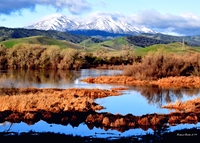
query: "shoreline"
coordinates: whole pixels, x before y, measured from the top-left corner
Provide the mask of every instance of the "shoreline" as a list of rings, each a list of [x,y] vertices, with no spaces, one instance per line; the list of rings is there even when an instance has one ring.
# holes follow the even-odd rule
[[[108,76],[92,77],[88,77],[88,78],[81,80],[88,83],[109,84],[130,85],[156,85],[160,87],[169,88],[173,88],[190,87],[200,87],[200,77],[196,76],[191,76],[185,77],[187,76],[173,77],[169,77],[156,80],[140,80],[134,78],[134,77],[119,75],[121,76]]]

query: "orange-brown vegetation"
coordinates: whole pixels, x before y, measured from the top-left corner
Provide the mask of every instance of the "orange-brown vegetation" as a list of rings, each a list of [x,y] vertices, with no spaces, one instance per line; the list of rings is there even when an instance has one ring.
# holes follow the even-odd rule
[[[1,92],[0,101],[1,101],[0,110],[0,122],[9,121],[14,123],[22,121],[32,125],[40,120],[43,120],[51,123],[72,124],[77,126],[81,123],[86,123],[90,128],[97,127],[101,127],[105,129],[116,129],[122,132],[128,129],[133,128],[141,128],[144,130],[151,128],[154,130],[161,127],[165,127],[167,123],[174,125],[182,123],[191,123],[195,124],[199,121],[200,117],[199,106],[200,101],[198,98],[191,103],[187,102],[182,104],[181,102],[177,103],[177,108],[181,107],[185,107],[184,112],[178,112],[167,114],[150,114],[139,116],[135,116],[131,114],[124,115],[107,113],[96,113],[95,110],[101,110],[103,107],[95,103],[92,99],[110,96],[116,96],[121,94],[120,90],[124,90],[127,88],[121,87],[113,88],[109,90],[95,89],[78,89],[74,88],[68,89],[52,89],[54,88],[46,89],[24,88],[7,88],[7,92]],[[7,93],[11,93],[8,96]]]
[[[88,83],[93,83],[108,84],[108,83],[113,84],[122,84],[127,85],[125,84],[130,85],[140,85],[147,84],[150,82],[143,80],[137,80],[133,77],[129,76],[101,76],[97,77],[89,77],[85,79],[81,80]]]
[[[89,77],[82,80],[88,83],[92,83],[109,84],[115,84],[132,85],[157,85],[161,87],[196,87],[200,87],[200,77],[195,76],[191,76],[185,77],[187,76],[173,77],[169,77],[156,80],[140,80],[130,76],[102,76],[98,77]]]
[[[133,62],[138,60],[138,57],[134,55],[135,56],[130,56],[124,55],[117,57],[112,55],[102,56],[102,54],[93,55],[95,54],[93,53],[89,53],[83,52],[79,50],[71,49],[70,48],[62,49],[57,46],[53,45],[52,46],[44,45],[34,44],[20,43],[22,44],[17,44],[12,47],[12,48],[7,49],[3,46],[0,46],[0,69],[52,69],[77,70],[83,68],[94,68],[99,66],[102,67],[103,65],[107,65],[105,67],[113,65],[132,64]],[[123,68],[117,67],[121,69]]]
[[[42,110],[54,112],[67,111],[93,111],[102,109],[103,107],[94,103],[93,99],[98,98],[110,96],[115,96],[120,95],[120,92],[115,89],[110,90],[92,89],[78,89],[74,88],[68,89],[45,89],[25,88],[1,88],[1,92],[0,101],[1,101],[0,110],[1,111],[9,110],[22,112],[25,111],[35,111]]]
[[[200,113],[200,98],[194,98],[196,99],[186,101],[184,102],[178,101],[180,100],[176,101],[176,103],[172,104],[174,103],[169,103],[169,104],[161,107],[165,108],[174,109],[179,112],[191,112]]]

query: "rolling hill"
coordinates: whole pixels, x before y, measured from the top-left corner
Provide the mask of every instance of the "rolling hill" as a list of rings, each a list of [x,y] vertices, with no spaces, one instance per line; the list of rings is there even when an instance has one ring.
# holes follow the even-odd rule
[[[47,45],[56,45],[60,47],[61,48],[71,48],[87,52],[97,52],[99,48],[100,49],[105,49],[105,50],[113,55],[119,55],[124,48],[129,48],[129,50],[133,50],[136,55],[145,55],[149,52],[172,52],[176,53],[195,52],[200,52],[200,47],[193,47],[186,44],[183,45],[181,42],[177,42],[166,44],[156,44],[142,48],[129,43],[126,37],[122,37],[109,40],[105,41],[102,41],[98,39],[94,38],[90,38],[86,40],[85,40],[79,44],[77,44],[63,40],[58,40],[56,39],[43,36],[35,36],[31,37],[14,39],[10,39],[5,41],[0,42],[0,44],[2,44],[9,48],[13,47],[15,44],[24,43],[34,44]],[[85,46],[85,51],[84,49]]]
[[[73,48],[78,49],[82,49],[85,47],[86,51],[91,52],[95,51],[101,48],[105,49],[109,51],[118,51],[124,48],[128,47],[132,49],[145,48],[144,51],[146,50],[148,51],[149,46],[156,45],[162,46],[162,44],[167,44],[178,42],[182,42],[184,38],[185,45],[191,46],[193,47],[200,46],[200,36],[178,36],[166,35],[158,33],[154,34],[146,34],[148,33],[137,35],[127,36],[117,37],[119,38],[107,39],[107,40],[97,37],[99,36],[91,37],[71,34],[66,32],[61,32],[50,30],[47,31],[43,30],[28,29],[18,28],[10,28],[0,27],[0,44],[4,44],[5,46],[9,48],[18,43],[43,44],[41,45],[57,45],[62,48],[70,47]]]
[[[143,48],[135,49],[134,51],[136,55],[145,55],[149,52],[164,52],[168,53],[169,52],[178,53],[182,54],[180,53],[191,52],[200,52],[200,47],[195,47],[189,46],[185,44],[184,45],[180,42],[173,42],[175,43],[163,44],[156,44],[151,46],[145,47],[147,48]]]
[[[124,36],[108,40],[103,40],[99,42],[99,40],[93,41],[92,38],[85,40],[79,44],[81,44],[81,45],[86,47],[90,49],[94,49],[102,47],[102,48],[113,49],[117,50],[121,49],[125,46],[134,47],[134,49],[141,48],[146,48],[153,45],[167,44],[179,42],[179,43],[183,43],[183,39],[184,40],[184,44],[190,46],[195,47],[200,46],[200,36],[176,36],[160,34],[156,33],[158,34],[144,34],[128,36]]]
[[[185,43],[190,46],[200,46],[200,37],[199,35],[193,36],[179,36],[167,35],[159,33],[153,34],[144,33],[137,36],[139,36],[149,38],[154,39],[165,42],[166,43],[181,42],[184,40]]]
[[[117,38],[104,41],[98,41],[98,44],[97,42],[92,39],[94,38],[92,38],[85,40],[79,44],[83,47],[86,47],[87,51],[91,51],[91,52],[96,50],[100,48],[107,49],[109,51],[117,51],[122,50],[126,46],[132,49],[138,46],[135,46],[129,43],[126,39],[126,37],[121,37]]]
[[[13,39],[29,37],[34,36],[44,36],[60,40],[64,40],[69,41],[75,43],[79,43],[84,40],[90,38],[87,36],[77,35],[68,33],[66,32],[62,32],[51,30],[46,30],[48,31],[42,30],[31,29],[17,28],[12,28],[0,27],[0,41],[4,41],[9,39]]]
[[[6,45],[5,46],[6,48],[10,48],[14,46],[15,44],[24,43],[34,44],[49,45],[56,45],[60,47],[61,48],[68,48],[79,49],[83,49],[81,45],[73,43],[68,41],[62,40],[58,40],[56,39],[43,36],[32,36],[34,37],[21,38],[15,39],[11,39],[4,41],[0,42],[0,44]]]

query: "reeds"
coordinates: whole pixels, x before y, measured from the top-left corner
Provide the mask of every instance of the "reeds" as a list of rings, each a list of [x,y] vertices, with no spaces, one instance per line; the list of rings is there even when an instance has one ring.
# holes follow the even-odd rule
[[[124,90],[124,88],[117,88],[109,90],[101,89],[88,89],[78,88],[62,89],[52,88],[42,89],[32,88],[34,87],[26,88],[11,88],[1,87],[0,91],[7,91],[5,92],[1,92],[0,95],[0,99],[1,103],[0,107],[0,111],[10,110],[15,111],[32,111],[43,110],[55,112],[66,111],[88,111],[101,110],[103,107],[99,105],[94,102],[94,99],[99,98],[101,98],[111,96],[117,96],[121,94],[122,93],[118,90]]]
[[[167,105],[161,107],[163,108],[176,109],[176,111],[189,112],[191,112],[200,113],[200,98],[197,98],[190,100],[183,102],[182,102],[179,100],[178,100],[173,104],[174,103],[170,103]]]

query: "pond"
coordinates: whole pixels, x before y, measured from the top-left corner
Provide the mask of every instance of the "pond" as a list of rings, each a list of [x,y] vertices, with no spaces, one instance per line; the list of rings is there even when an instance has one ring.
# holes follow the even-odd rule
[[[171,102],[175,102],[178,100],[184,101],[198,97],[200,97],[200,89],[191,89],[187,88],[177,89],[165,89],[155,86],[128,86],[113,84],[88,84],[80,80],[91,76],[94,77],[104,75],[117,75],[123,72],[119,70],[92,70],[85,69],[78,71],[47,71],[43,70],[39,71],[32,71],[16,70],[0,71],[0,76],[3,77],[0,82],[1,86],[25,87],[46,88],[60,88],[64,89],[69,88],[92,88],[109,89],[115,87],[127,87],[129,90],[125,90],[121,96],[115,96],[98,99],[94,101],[106,108],[97,112],[109,112],[113,114],[117,114],[118,113],[124,115],[129,114],[129,113],[134,115],[139,116],[146,114],[157,113],[162,113],[166,114],[172,111],[161,108],[161,106]],[[0,125],[0,133],[8,130],[11,132],[27,132],[31,131],[40,132],[50,132],[70,134],[84,136],[104,137],[108,137],[138,135],[150,133],[153,133],[153,130],[149,129],[147,130],[143,130],[139,128],[121,132],[116,130],[98,128],[94,127],[91,129],[83,123],[74,128],[72,125],[50,124],[42,120],[32,125],[29,125],[23,122],[19,123],[15,123],[5,122]],[[176,129],[190,128],[199,126],[199,123],[195,125],[193,124],[188,124],[180,125],[173,127],[168,128],[172,131]]]

